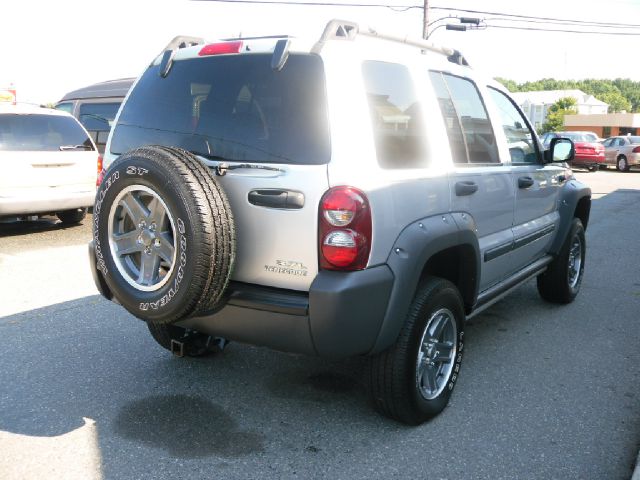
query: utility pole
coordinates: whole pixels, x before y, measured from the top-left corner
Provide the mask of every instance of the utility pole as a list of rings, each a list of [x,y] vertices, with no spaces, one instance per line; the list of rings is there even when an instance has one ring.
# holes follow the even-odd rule
[[[429,0],[424,0],[423,11],[423,36],[422,34],[423,39],[427,39],[428,37],[429,12]]]

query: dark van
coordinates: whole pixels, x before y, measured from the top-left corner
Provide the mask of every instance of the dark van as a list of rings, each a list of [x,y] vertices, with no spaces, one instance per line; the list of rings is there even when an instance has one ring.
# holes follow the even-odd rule
[[[131,78],[125,78],[97,83],[68,93],[56,104],[55,108],[70,113],[80,121],[92,137],[100,153],[103,153],[110,129],[120,106],[135,79]]]

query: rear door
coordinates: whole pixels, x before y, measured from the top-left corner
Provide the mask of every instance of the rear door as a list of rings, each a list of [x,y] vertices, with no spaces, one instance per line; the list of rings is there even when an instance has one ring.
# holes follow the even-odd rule
[[[118,155],[141,145],[157,144],[180,147],[192,152],[214,172],[225,173],[216,177],[228,196],[235,220],[237,237],[237,256],[232,280],[298,290],[307,290],[318,270],[317,238],[318,206],[321,197],[328,187],[327,168],[330,152],[323,64],[319,56],[291,53],[281,71],[271,67],[272,54],[249,53],[176,59],[167,77],[159,76],[158,66],[151,66],[135,86],[121,112],[109,146],[111,154]]]
[[[486,109],[476,85],[471,79],[440,72],[431,72],[430,76],[435,89],[446,126],[455,168],[449,179],[449,185],[453,211],[469,214],[476,223],[482,263],[480,283],[480,291],[485,290],[506,277],[513,269],[512,249],[513,241],[512,225],[515,192],[511,176],[510,165],[500,161],[496,140]]]
[[[11,113],[0,115],[0,191],[7,196],[20,196],[28,191],[45,190],[49,189],[53,192],[72,191],[87,191],[95,188],[97,156],[94,146],[87,134],[73,117],[65,115]]]

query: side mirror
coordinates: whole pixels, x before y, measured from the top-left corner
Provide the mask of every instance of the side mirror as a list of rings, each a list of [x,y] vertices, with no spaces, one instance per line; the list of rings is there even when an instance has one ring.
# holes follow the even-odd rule
[[[575,148],[572,140],[565,138],[552,138],[550,144],[549,149],[544,151],[544,155],[546,163],[557,162],[569,162],[574,159],[575,153]]]

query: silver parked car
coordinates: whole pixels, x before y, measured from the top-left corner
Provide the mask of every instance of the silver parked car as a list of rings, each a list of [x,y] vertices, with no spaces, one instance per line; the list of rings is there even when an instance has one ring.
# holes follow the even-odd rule
[[[605,149],[605,165],[615,165],[618,171],[626,172],[629,171],[630,167],[640,165],[640,136],[634,136],[629,135],[623,136],[610,137],[603,142]]]
[[[459,52],[418,39],[387,35],[354,23],[333,20],[314,44],[289,37],[266,37],[205,42],[194,38],[173,40],[137,80],[119,112],[105,151],[106,171],[96,196],[90,257],[92,272],[99,292],[145,322],[157,343],[179,356],[199,356],[224,347],[229,340],[333,359],[358,355],[369,356],[368,385],[373,405],[382,413],[407,424],[419,424],[444,410],[460,373],[467,319],[533,277],[543,298],[554,303],[569,303],[577,297],[583,276],[591,190],[575,179],[567,164],[576,154],[572,140],[556,137],[545,150],[526,117],[499,83],[472,70]]]

